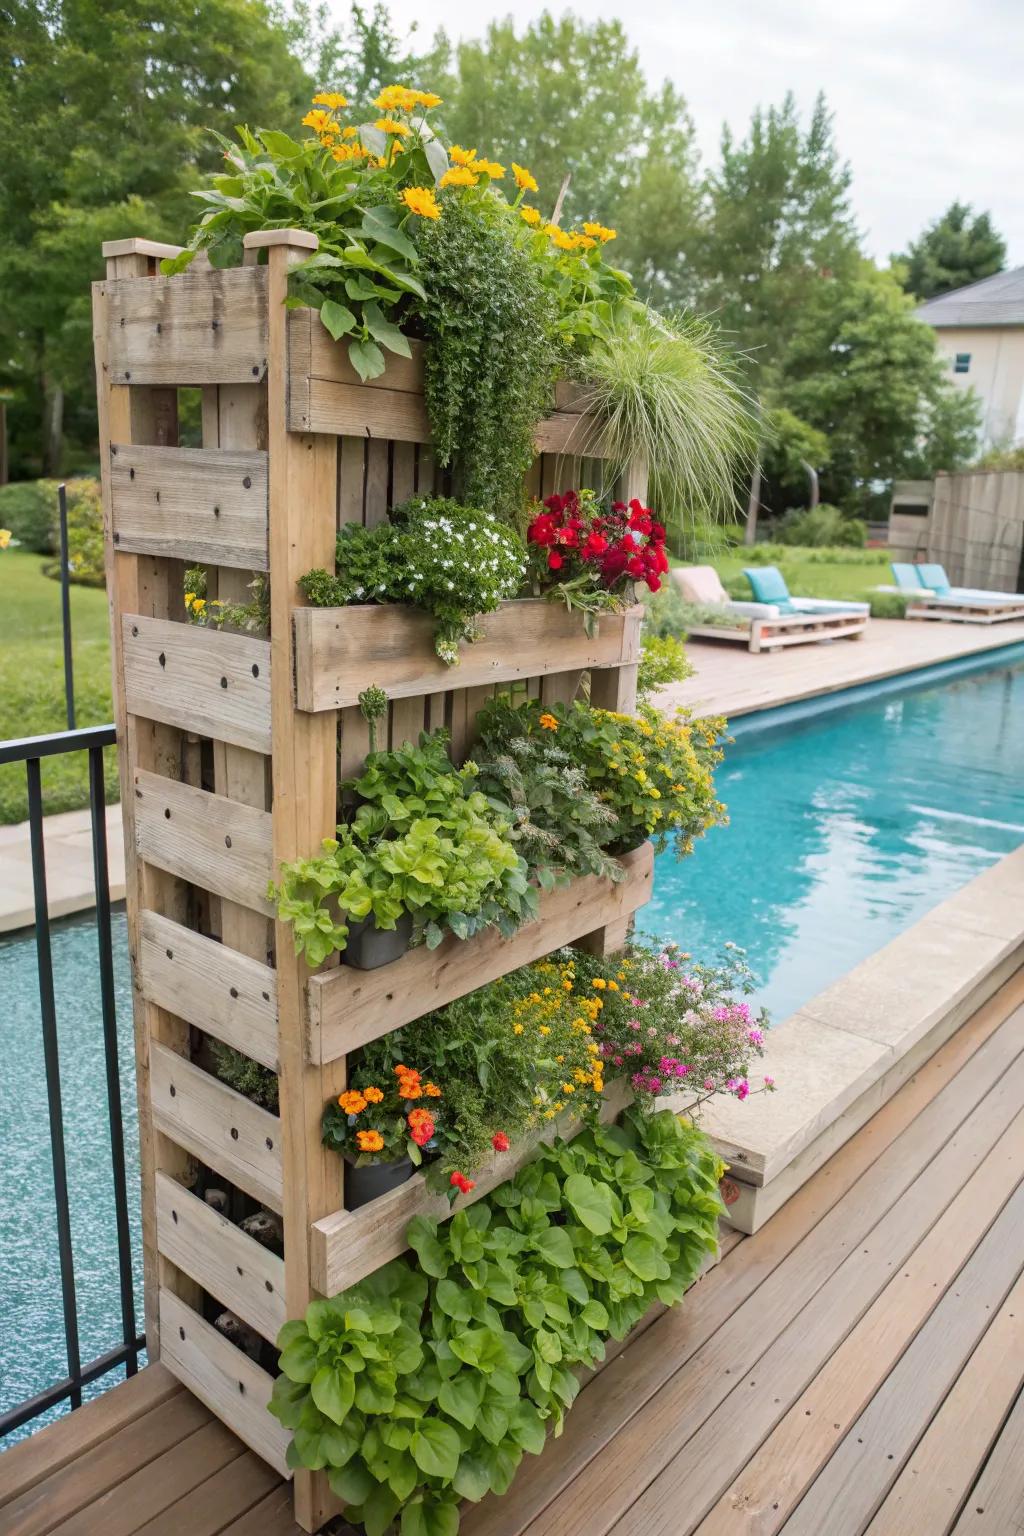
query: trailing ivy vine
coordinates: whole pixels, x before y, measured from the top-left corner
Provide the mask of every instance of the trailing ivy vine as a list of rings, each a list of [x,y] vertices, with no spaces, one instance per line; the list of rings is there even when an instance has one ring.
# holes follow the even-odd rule
[[[527,246],[500,204],[448,196],[443,201],[443,217],[420,231],[421,274],[430,302],[418,306],[418,321],[429,343],[425,358],[425,393],[437,457],[442,465],[454,464],[462,497],[472,505],[486,507],[514,524],[522,520],[524,505],[523,478],[533,462],[533,431],[551,403],[557,353],[553,338],[557,316],[555,300]]]

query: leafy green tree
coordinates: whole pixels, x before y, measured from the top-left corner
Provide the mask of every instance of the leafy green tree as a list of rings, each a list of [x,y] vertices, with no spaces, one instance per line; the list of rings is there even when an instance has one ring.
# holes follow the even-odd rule
[[[550,216],[566,173],[571,178],[563,206],[563,223],[591,218],[626,226],[627,200],[633,194],[635,217],[637,185],[649,171],[654,195],[670,201],[687,189],[693,158],[693,128],[681,96],[668,84],[653,95],[620,21],[586,23],[569,12],[557,19],[546,10],[519,34],[510,18],[490,24],[483,41],[460,42],[453,52],[441,34],[436,62],[446,66],[435,87],[445,99],[444,124],[453,140],[509,164],[512,160],[531,169],[540,184],[537,205]],[[652,243],[650,258],[653,272],[659,258]],[[621,250],[628,244],[624,227]]]
[[[917,240],[911,243],[906,254],[893,260],[900,264],[903,287],[919,299],[926,300],[971,284],[1003,270],[1007,250],[1005,241],[994,228],[988,211],[972,217],[971,205],[955,201],[940,217],[931,223]]]
[[[0,190],[0,383],[14,386],[12,459],[15,471],[56,473],[61,469],[66,397],[71,402],[66,421],[77,442],[70,461],[90,458],[95,438],[89,280],[103,275],[100,241],[134,234],[181,242],[197,211],[187,192],[216,164],[218,152],[206,129],[231,133],[236,123],[278,124],[293,121],[307,103],[310,83],[300,62],[289,51],[287,35],[263,0],[165,0],[158,13],[142,0],[8,0],[0,14],[0,127],[6,160]]]
[[[827,437],[831,459],[822,476],[822,498],[857,514],[871,503],[873,485],[916,470],[930,450],[964,460],[972,450],[967,447],[969,417],[977,405],[959,403],[936,353],[933,331],[914,317],[914,300],[904,293],[894,275],[863,259],[852,277],[824,280],[810,288],[800,313],[795,316],[781,362],[782,391],[787,407]]]

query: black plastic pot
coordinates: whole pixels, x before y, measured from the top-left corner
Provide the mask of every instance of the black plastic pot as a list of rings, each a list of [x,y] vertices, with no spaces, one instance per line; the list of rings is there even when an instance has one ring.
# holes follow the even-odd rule
[[[413,929],[412,914],[405,913],[398,921],[394,930],[379,930],[372,915],[360,920],[352,920],[348,922],[349,933],[344,955],[345,962],[359,969],[368,970],[392,963],[403,955],[410,945]]]
[[[344,1176],[346,1210],[355,1210],[398,1187],[410,1178],[415,1170],[408,1156],[393,1162],[380,1162],[357,1166],[346,1158]]]

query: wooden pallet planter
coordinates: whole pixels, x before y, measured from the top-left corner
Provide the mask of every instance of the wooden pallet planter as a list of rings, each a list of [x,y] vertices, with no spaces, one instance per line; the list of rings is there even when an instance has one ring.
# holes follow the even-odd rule
[[[372,526],[409,495],[443,493],[447,483],[433,457],[424,405],[422,349],[364,386],[311,312],[284,309],[289,267],[316,243],[312,236],[280,229],[248,237],[244,267],[162,278],[156,267],[174,249],[131,239],[107,246],[107,278],[93,289],[108,583],[111,610],[139,1086],[147,1340],[151,1358],[159,1358],[255,1451],[286,1476],[287,1435],[266,1410],[272,1376],[206,1320],[216,1306],[271,1342],[284,1318],[301,1316],[314,1295],[337,1290],[403,1250],[407,1219],[416,1212],[448,1213],[420,1178],[354,1214],[339,1209],[343,1165],[319,1140],[323,1105],[346,1087],[346,1052],[569,941],[606,953],[623,942],[631,915],[650,893],[651,848],[625,855],[622,884],[587,879],[543,895],[543,917],[506,942],[494,934],[410,954],[384,972],[360,973],[342,964],[311,975],[266,895],[281,862],[312,854],[334,831],[339,780],[360,770],[369,742],[356,697],[371,680],[389,692],[392,743],[446,723],[457,759],[473,744],[477,714],[497,687],[513,683],[547,703],[570,701],[587,671],[593,701],[607,708],[633,709],[639,646],[639,612],[603,616],[592,639],[577,618],[548,603],[514,602],[483,621],[485,635],[452,670],[437,662],[429,619],[400,607],[312,611],[302,605],[299,578],[312,567],[332,568],[337,528],[352,521]],[[526,483],[534,495],[599,481],[602,434],[578,389],[560,387],[552,415],[537,425],[538,457]],[[187,623],[183,572],[195,562],[206,567],[209,598],[245,602],[252,572],[269,575],[270,640]],[[197,1167],[230,1189],[231,1210],[256,1203],[283,1217],[284,1258],[266,1250],[194,1192]],[[280,1116],[268,1113],[205,1069],[217,1040],[279,1075]],[[323,1474],[294,1474],[296,1520],[317,1531],[337,1509]],[[178,390],[202,389],[202,448],[179,445]],[[522,1146],[477,1174],[477,1196],[509,1176],[533,1148]],[[622,492],[644,496],[645,476],[639,466]]]

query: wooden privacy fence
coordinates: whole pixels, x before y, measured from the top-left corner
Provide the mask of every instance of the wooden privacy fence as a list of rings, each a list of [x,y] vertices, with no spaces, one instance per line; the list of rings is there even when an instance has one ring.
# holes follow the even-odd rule
[[[424,615],[393,608],[306,609],[297,582],[311,567],[333,568],[336,529],[345,522],[377,523],[410,494],[447,488],[431,452],[419,354],[364,386],[312,311],[285,309],[288,269],[316,240],[299,230],[250,234],[243,268],[160,277],[159,260],[177,249],[137,239],[105,245],[108,277],[93,288],[107,556],[128,882],[142,1150],[146,1320],[149,1348],[259,1454],[286,1475],[287,1434],[269,1413],[271,1345],[285,1318],[301,1316],[314,1295],[335,1293],[402,1251],[407,1220],[418,1212],[449,1213],[418,1177],[355,1213],[342,1210],[341,1162],[319,1139],[323,1104],[345,1088],[347,1052],[569,941],[606,951],[622,944],[631,915],[649,896],[653,869],[649,844],[627,856],[621,885],[589,877],[541,896],[541,919],[503,941],[493,931],[364,973],[341,963],[310,973],[266,895],[281,862],[312,854],[335,829],[339,778],[360,770],[369,732],[355,701],[370,682],[388,692],[391,745],[446,724],[456,761],[472,746],[477,713],[498,685],[517,684],[549,703],[571,700],[587,671],[593,703],[629,711],[635,702],[640,612],[603,616],[593,639],[562,608],[531,600],[503,606],[454,670],[438,663]],[[561,391],[558,409],[538,425],[530,489],[540,494],[597,479],[601,433],[571,391]],[[189,624],[183,598],[186,567],[206,566],[209,598],[244,602],[254,571],[270,575],[270,638]],[[210,1069],[209,1039],[227,1044],[279,1075],[278,1115],[227,1087]],[[231,1212],[247,1200],[283,1217],[283,1258],[194,1192],[198,1167],[232,1190]],[[296,1473],[296,1519],[315,1531],[335,1509],[323,1474]],[[178,390],[202,389],[202,448],[178,446]],[[226,1308],[268,1345],[245,1352],[209,1321]],[[477,1173],[476,1198],[516,1169],[528,1147]],[[644,495],[639,466],[623,490]]]

